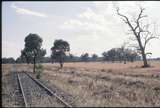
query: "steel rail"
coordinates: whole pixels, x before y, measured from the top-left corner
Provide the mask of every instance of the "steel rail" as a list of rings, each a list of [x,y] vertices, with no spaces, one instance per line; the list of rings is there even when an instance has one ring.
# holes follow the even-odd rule
[[[20,86],[20,89],[22,93],[23,99],[24,99],[25,107],[29,107],[28,106],[24,92],[20,78],[18,73],[17,72],[18,82]]]
[[[26,76],[27,75],[34,81],[43,88],[50,94],[54,96],[60,101],[62,102],[60,103],[62,103],[67,107],[73,107],[71,105],[66,102],[55,93],[43,84],[39,81],[38,80],[33,78],[32,76],[25,72]]]

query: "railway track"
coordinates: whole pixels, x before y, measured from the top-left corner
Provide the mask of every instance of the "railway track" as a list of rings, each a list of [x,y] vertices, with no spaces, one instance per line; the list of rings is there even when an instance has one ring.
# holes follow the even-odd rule
[[[21,72],[23,73],[17,73],[18,83],[19,83],[20,91],[21,91],[25,106],[26,107],[72,107],[71,105],[66,102],[61,98],[54,92],[48,88],[46,86],[36,79],[32,77],[32,76],[25,72]]]

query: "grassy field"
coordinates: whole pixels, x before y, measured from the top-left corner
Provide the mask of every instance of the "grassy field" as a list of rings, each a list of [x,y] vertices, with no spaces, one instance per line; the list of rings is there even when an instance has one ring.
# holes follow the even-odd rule
[[[47,82],[49,86],[55,85],[59,88],[70,94],[74,96],[74,100],[73,103],[77,106],[133,106],[160,106],[160,61],[150,61],[149,63],[153,66],[149,68],[141,68],[142,62],[137,62],[125,64],[121,63],[104,63],[98,62],[92,63],[94,62],[84,63],[65,63],[63,69],[59,69],[59,64],[48,64],[50,63],[43,64],[44,68],[44,71],[41,79]],[[24,64],[14,64],[14,71],[20,71],[24,70],[28,71],[32,71],[33,65],[29,64],[30,65]],[[13,64],[2,64],[2,79],[6,75],[13,71]],[[6,81],[1,80],[4,82]]]

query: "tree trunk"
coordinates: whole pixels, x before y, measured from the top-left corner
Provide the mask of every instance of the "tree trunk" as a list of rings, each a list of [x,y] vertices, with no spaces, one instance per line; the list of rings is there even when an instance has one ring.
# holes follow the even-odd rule
[[[149,67],[148,63],[147,62],[145,51],[145,50],[142,45],[140,38],[137,38],[140,48],[142,56],[143,62],[143,67]],[[139,37],[140,37],[140,36],[139,35]]]
[[[127,61],[125,56],[124,60],[124,64],[126,64],[126,60]]]
[[[62,56],[60,56],[60,63],[59,61],[60,65],[60,68],[63,68],[63,63]]]
[[[60,58],[59,57],[60,61],[59,64],[60,62],[60,68],[63,68],[63,55],[61,51]]]
[[[27,60],[27,64],[29,64],[29,60]]]
[[[29,64],[29,60],[26,56],[26,60],[27,64]]]
[[[63,64],[64,63],[60,62],[60,68],[63,68]]]
[[[33,73],[35,73],[35,69],[36,59],[35,61],[36,58],[34,56],[34,62]]]
[[[146,55],[143,49],[142,53],[143,63],[144,64],[143,67],[149,67],[148,63],[147,62]]]

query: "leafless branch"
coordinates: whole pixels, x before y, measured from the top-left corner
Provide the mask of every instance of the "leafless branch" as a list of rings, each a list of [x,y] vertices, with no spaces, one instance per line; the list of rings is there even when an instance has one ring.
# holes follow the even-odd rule
[[[136,44],[129,44],[128,47],[131,47],[137,49],[135,50],[140,50],[140,47]]]
[[[143,61],[144,67],[148,67],[146,56],[147,53],[145,53],[145,49],[148,42],[153,39],[156,38],[157,38],[153,33],[149,31],[149,28],[150,24],[142,25],[145,23],[141,21],[142,18],[147,17],[147,15],[143,15],[143,13],[145,9],[146,8],[140,8],[140,13],[138,15],[137,19],[133,19],[136,21],[132,22],[134,21],[128,19],[128,17],[124,15],[119,12],[119,8],[117,8],[117,13],[130,28],[133,33],[134,34],[139,46],[135,45],[137,46],[131,46],[137,48],[137,51],[142,54]],[[142,42],[142,38],[144,38],[144,45]]]
[[[153,39],[158,38],[158,37],[152,35],[154,34],[151,34],[151,36],[145,39],[144,45],[144,49],[145,49],[148,42]]]
[[[136,33],[133,26],[132,25],[129,20],[127,16],[124,15],[119,12],[119,8],[117,8],[117,14],[122,17],[124,22],[129,25],[129,26],[133,32],[135,35]]]
[[[144,8],[140,8],[140,12],[137,19],[136,18],[135,24],[136,22],[136,27],[134,29],[135,32],[138,28],[139,29],[138,34],[139,37],[142,31],[143,33],[144,31],[142,27],[141,29],[140,20],[141,19],[145,17],[147,17],[147,15],[142,15],[144,10],[146,9]]]

